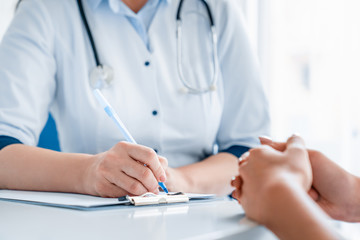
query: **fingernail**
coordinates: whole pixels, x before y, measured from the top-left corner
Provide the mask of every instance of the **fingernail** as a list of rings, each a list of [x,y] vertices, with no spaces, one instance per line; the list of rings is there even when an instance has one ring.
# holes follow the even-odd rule
[[[259,136],[259,138],[264,139],[271,141],[273,141],[271,140],[273,139],[268,136]]]
[[[290,136],[293,137],[300,137],[300,134],[298,133],[294,133]]]
[[[161,176],[160,177],[160,182],[165,182],[166,181],[166,177],[163,175]]]
[[[245,151],[244,155],[243,153],[239,159],[239,162],[241,162],[246,159],[249,155],[250,154],[248,150],[246,153]]]
[[[269,144],[273,142],[273,141],[270,137],[266,136],[260,136],[259,139],[262,144],[267,143]]]

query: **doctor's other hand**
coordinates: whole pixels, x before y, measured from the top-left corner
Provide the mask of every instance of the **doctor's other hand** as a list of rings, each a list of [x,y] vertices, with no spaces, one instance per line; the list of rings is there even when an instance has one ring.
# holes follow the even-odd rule
[[[156,194],[159,192],[158,186],[158,182],[166,182],[166,169],[168,164],[167,159],[157,155],[153,149],[144,146],[126,142],[119,142],[108,151],[92,156],[89,166],[84,174],[84,189],[88,194],[106,197],[118,197],[126,195],[141,195],[147,192],[152,192]]]
[[[358,191],[360,188],[360,179],[344,170],[319,151],[312,150],[308,150],[308,152],[313,174],[313,179],[312,188],[308,193],[326,213],[331,217],[337,220],[352,222],[360,222],[360,192]],[[280,151],[285,149],[285,143],[277,142],[273,142],[272,140],[265,138],[260,138],[261,143],[272,147]]]
[[[269,208],[272,202],[277,201],[276,196],[272,191],[279,186],[285,185],[290,188],[294,187],[298,189],[303,189],[305,193],[310,189],[312,181],[312,174],[310,164],[303,140],[297,136],[290,137],[285,145],[285,150],[281,152],[267,146],[263,146],[250,150],[248,154],[243,156],[244,159],[239,163],[239,175],[236,179],[232,181],[232,185],[236,188],[232,196],[237,199],[243,207],[248,217],[262,224],[268,224],[271,220],[272,216],[269,215]]]

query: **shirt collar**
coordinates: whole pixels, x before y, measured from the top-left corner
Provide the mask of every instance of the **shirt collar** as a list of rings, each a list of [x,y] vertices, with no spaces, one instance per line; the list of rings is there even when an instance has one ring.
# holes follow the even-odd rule
[[[100,3],[104,1],[108,1],[110,8],[115,12],[119,12],[120,4],[118,3],[122,0],[88,0],[88,2],[90,6],[92,9],[96,9],[100,4]],[[166,4],[170,3],[171,0],[159,0],[161,1],[166,3]]]
[[[103,0],[87,0],[89,5],[92,9],[96,9],[100,4]]]

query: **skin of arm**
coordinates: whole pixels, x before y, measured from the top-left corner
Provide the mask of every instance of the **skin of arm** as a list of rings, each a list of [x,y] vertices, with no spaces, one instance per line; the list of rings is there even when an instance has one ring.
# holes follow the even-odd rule
[[[201,162],[176,169],[167,168],[167,159],[157,156],[153,150],[144,146],[121,142],[108,151],[95,155],[64,153],[18,144],[10,145],[0,151],[0,189],[34,190],[39,191],[52,191],[80,193],[106,197],[119,197],[127,194],[134,195],[140,195],[146,192],[158,193],[158,181],[164,181],[170,191],[176,191],[225,194],[230,192],[231,188],[228,183],[237,172],[237,158],[231,154],[225,153],[220,153]],[[149,167],[144,167],[142,163],[146,163]]]
[[[313,186],[310,194],[320,207],[334,219],[351,222],[360,222],[360,179],[353,175],[343,169],[320,152],[312,150],[308,150],[314,175]]]
[[[333,231],[331,227],[327,225],[327,219],[324,213],[313,201],[306,193],[311,188],[312,176],[310,162],[302,139],[294,135],[287,141],[285,150],[281,152],[267,146],[263,146],[249,151],[249,154],[245,155],[239,165],[239,176],[231,183],[236,189],[233,195],[242,205],[248,217],[266,226],[282,239],[340,239]]]
[[[229,194],[234,189],[229,184],[233,176],[237,175],[237,170],[238,158],[232,154],[226,153],[220,153],[207,158],[200,162],[175,169],[171,168],[167,168],[167,180],[166,184],[170,191],[180,191],[198,193],[214,193],[220,195]]]
[[[158,181],[166,182],[166,176],[165,171],[167,167],[167,159],[157,156],[154,150],[143,146],[124,142],[120,142],[108,151],[94,155],[79,154],[69,153],[62,153],[20,144],[9,145],[0,151],[0,189],[7,189],[49,191],[70,192],[94,195],[105,197],[117,197],[127,195],[140,195],[146,192],[151,192],[158,193]]]
[[[83,177],[91,157],[90,155],[82,154],[74,154],[60,153],[53,151],[32,147],[20,144],[14,144],[6,147],[0,151],[0,189],[32,190],[86,193],[85,189]]]
[[[307,150],[311,164],[313,175],[312,189],[308,193],[329,216],[337,220],[352,222],[360,222],[360,181],[359,177],[354,176],[343,169],[319,151],[311,150]],[[261,143],[269,146],[279,151],[285,151],[285,143],[279,142],[275,142],[270,139],[261,137],[260,139]]]
[[[299,185],[290,184],[291,179],[287,180],[290,182],[285,182],[287,178],[282,182],[275,183],[269,186],[264,194],[264,201],[266,205],[263,210],[267,213],[263,224],[281,239],[287,239],[298,240],[296,239],[321,240],[340,239],[340,238],[327,223],[328,218]]]

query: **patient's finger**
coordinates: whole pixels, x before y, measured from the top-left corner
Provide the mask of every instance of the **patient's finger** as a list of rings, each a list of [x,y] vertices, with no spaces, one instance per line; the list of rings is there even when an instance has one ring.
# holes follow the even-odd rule
[[[286,143],[284,142],[275,142],[270,139],[266,137],[259,137],[259,139],[262,145],[267,145],[273,148],[278,151],[282,151],[281,152],[285,151],[286,147]]]
[[[246,160],[249,156],[249,151],[248,151],[244,153],[243,153],[239,159],[240,163],[242,160]]]
[[[308,192],[308,194],[314,201],[318,201],[320,197],[319,193],[312,187]]]
[[[264,136],[260,136],[259,139],[261,143],[261,144],[265,145],[269,145],[273,143],[272,139],[268,137]]]
[[[239,189],[235,189],[232,193],[232,197],[235,198],[240,204],[240,200],[242,191]]]
[[[230,183],[231,186],[234,187],[234,182],[236,178],[234,177],[233,177]]]
[[[242,180],[240,176],[237,176],[231,183],[232,186],[238,189],[241,188],[242,182]]]
[[[234,190],[232,193],[232,197],[238,201],[240,204],[240,195],[239,190]]]
[[[286,152],[292,154],[290,153],[297,154],[305,154],[305,152],[307,157],[307,151],[306,149],[304,140],[300,137],[296,135],[292,135],[287,141],[286,146]]]

